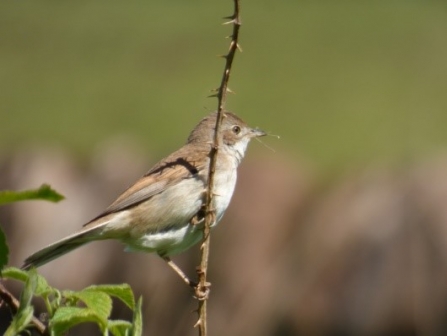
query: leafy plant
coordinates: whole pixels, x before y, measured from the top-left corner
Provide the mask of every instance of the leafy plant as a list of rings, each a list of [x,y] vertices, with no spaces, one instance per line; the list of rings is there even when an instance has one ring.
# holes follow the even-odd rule
[[[37,273],[35,269],[26,271],[13,267],[7,267],[9,251],[3,231],[0,228],[0,269],[2,278],[22,282],[24,286],[18,302],[2,285],[0,289],[1,298],[10,305],[15,314],[4,335],[13,336],[33,326],[42,334],[48,334],[54,336],[65,334],[69,329],[81,323],[92,322],[98,326],[103,335],[124,336],[140,336],[142,332],[142,316],[141,312],[142,302],[141,296],[137,304],[130,286],[126,284],[116,285],[93,285],[79,291],[59,290],[49,285],[45,278]],[[0,192],[0,204],[8,203],[32,199],[38,199],[57,202],[64,198],[46,184],[37,189],[19,192],[9,191]],[[118,299],[133,311],[133,321],[115,320],[110,319],[113,303],[112,298]],[[46,309],[43,322],[34,317],[34,307],[31,300],[35,297],[44,301]]]

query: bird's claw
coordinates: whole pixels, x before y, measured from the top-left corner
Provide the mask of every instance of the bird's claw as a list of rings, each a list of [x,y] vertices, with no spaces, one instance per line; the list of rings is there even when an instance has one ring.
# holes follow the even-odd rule
[[[210,291],[211,283],[207,282],[206,282],[203,284],[199,283],[194,286],[195,296],[196,299],[200,301],[203,301],[208,299]]]

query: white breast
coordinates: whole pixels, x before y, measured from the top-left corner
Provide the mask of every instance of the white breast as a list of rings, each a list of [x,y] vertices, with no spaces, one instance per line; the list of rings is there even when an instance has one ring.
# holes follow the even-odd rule
[[[216,210],[216,217],[217,219],[216,224],[222,217],[230,202],[235,188],[237,177],[237,165],[232,161],[231,166],[232,168],[224,171],[220,169],[216,169],[214,188],[214,207]]]

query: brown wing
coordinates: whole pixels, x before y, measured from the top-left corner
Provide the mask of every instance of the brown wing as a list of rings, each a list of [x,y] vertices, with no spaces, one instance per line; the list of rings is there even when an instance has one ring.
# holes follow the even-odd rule
[[[158,163],[147,173],[123,193],[102,213],[83,226],[89,224],[104,216],[135,206],[164,191],[170,186],[175,184],[184,179],[195,177],[202,172],[208,167],[208,160],[203,159],[208,157],[210,146],[204,145],[201,146],[188,144]],[[203,174],[204,182],[208,174]]]

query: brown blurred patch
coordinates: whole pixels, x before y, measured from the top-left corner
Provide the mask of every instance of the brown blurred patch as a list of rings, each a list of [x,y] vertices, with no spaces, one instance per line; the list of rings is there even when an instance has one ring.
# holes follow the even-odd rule
[[[447,158],[414,164],[400,169],[372,167],[345,175],[323,188],[307,166],[292,162],[276,154],[245,161],[241,167],[237,188],[231,205],[212,237],[211,248],[210,280],[212,284],[209,318],[210,331],[214,335],[443,335],[447,333],[447,290],[445,284],[447,276]],[[58,148],[32,148],[13,155],[1,164],[1,184],[12,189],[34,188],[45,181],[68,197],[63,203],[27,202],[1,208],[0,220],[7,233],[11,251],[11,264],[18,266],[29,253],[75,230],[105,207],[123,189],[146,171],[150,164],[144,153],[131,143],[113,141],[103,146],[91,164],[81,166],[70,154]],[[198,332],[192,328],[196,317],[192,311],[197,307],[191,292],[158,257],[142,254],[123,253],[121,244],[114,242],[92,243],[39,269],[53,286],[76,289],[95,283],[130,283],[136,294],[144,296],[145,335],[194,335]],[[174,258],[192,277],[198,261],[198,248]],[[119,304],[114,312],[114,318],[129,318],[129,312]]]

